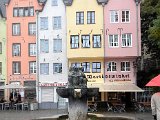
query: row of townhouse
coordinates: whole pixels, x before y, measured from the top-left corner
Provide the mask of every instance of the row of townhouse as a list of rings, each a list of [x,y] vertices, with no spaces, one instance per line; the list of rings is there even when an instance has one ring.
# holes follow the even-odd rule
[[[44,109],[62,107],[66,106],[67,99],[60,98],[55,91],[58,86],[66,86],[68,79],[68,71],[69,67],[74,66],[83,67],[87,78],[90,85],[113,83],[128,82],[136,84],[136,59],[141,55],[140,20],[140,0],[63,0],[5,0],[1,2],[0,14],[2,13],[0,19],[0,69],[1,77],[0,84],[20,84],[24,86],[30,86],[30,89],[20,89],[19,91],[24,99],[35,99],[40,103],[39,107]],[[100,101],[108,101],[108,96],[112,96],[112,94],[107,92],[106,89],[101,90],[97,99]],[[0,90],[0,95],[4,96],[4,90]],[[9,97],[7,93],[11,91],[7,91],[6,96],[7,99]],[[5,3],[5,9],[3,3]]]

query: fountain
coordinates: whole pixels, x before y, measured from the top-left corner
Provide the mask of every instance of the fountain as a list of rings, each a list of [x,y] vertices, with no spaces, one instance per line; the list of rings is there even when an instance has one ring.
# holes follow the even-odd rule
[[[63,97],[64,98],[68,98],[69,102],[68,109],[68,115],[59,115],[51,118],[47,118],[35,119],[36,120],[134,120],[134,118],[130,118],[121,116],[98,116],[97,114],[93,114],[87,115],[88,108],[87,103],[87,98],[90,97],[97,96],[99,91],[99,88],[87,88],[87,79],[84,73],[83,72],[83,68],[72,67],[69,69],[68,82],[68,86],[64,87],[58,87],[56,90],[59,96]]]
[[[87,88],[87,79],[84,73],[83,72],[83,68],[71,67],[69,71],[68,80],[68,86],[66,88],[62,88],[62,87],[57,88],[57,91],[58,95],[64,98],[68,98],[69,100],[69,105],[68,110],[69,116],[68,114],[69,120],[86,120],[87,118],[87,113],[88,109],[87,104],[87,98],[90,97],[96,96],[98,93],[98,88]]]

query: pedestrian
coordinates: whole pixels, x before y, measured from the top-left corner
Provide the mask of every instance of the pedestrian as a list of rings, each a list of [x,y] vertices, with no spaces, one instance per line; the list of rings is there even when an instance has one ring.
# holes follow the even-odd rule
[[[156,92],[158,93],[153,94],[151,98],[151,104],[152,114],[154,118],[154,120],[160,120],[160,92]]]

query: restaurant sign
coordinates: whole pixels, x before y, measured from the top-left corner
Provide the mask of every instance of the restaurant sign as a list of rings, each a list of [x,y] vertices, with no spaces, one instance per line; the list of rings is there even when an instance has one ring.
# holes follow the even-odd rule
[[[42,87],[62,87],[67,85],[67,83],[40,83],[39,86]]]

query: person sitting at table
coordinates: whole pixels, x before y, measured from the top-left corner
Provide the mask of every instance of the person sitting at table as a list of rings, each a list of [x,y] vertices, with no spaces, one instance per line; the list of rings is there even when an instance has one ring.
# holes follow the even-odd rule
[[[20,93],[18,93],[18,97],[17,98],[18,102],[21,102],[21,97]]]
[[[3,103],[7,101],[3,98],[1,98],[0,103]]]

